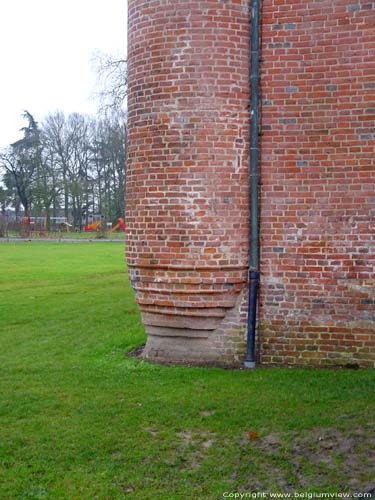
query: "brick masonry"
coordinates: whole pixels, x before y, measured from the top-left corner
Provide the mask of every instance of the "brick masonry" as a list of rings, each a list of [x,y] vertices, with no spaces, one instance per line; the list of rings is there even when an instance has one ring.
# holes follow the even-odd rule
[[[129,139],[127,173],[127,260],[131,279],[148,335],[145,358],[201,364],[239,364],[244,358],[248,246],[249,24],[249,1],[245,0],[129,0]],[[259,312],[258,358],[262,365],[374,366],[375,354],[374,227],[375,205],[374,147],[375,143],[375,44],[374,40],[375,2],[356,3],[345,0],[264,0],[262,12],[261,117],[261,286]]]

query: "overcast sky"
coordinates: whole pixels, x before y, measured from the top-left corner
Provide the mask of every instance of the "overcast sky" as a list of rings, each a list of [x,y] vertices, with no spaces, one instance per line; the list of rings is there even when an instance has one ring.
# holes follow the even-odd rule
[[[26,124],[21,117],[23,110],[28,110],[37,121],[41,121],[45,115],[58,109],[67,112],[95,113],[97,105],[91,97],[95,80],[91,59],[95,50],[113,54],[126,54],[126,0],[0,0],[0,62],[1,66],[0,89],[0,149],[20,138],[19,129]]]

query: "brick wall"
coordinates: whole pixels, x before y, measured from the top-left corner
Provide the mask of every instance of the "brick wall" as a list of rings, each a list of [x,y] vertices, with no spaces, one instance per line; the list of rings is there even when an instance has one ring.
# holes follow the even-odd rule
[[[335,365],[356,364],[374,367],[375,351],[375,272],[374,218],[375,214],[375,167],[374,162],[375,128],[375,2],[356,2],[344,0],[264,0],[262,23],[262,185],[261,202],[262,286],[260,315],[262,319],[261,356],[262,363]]]
[[[128,260],[129,272],[148,335],[145,356],[155,359],[199,363],[234,364],[243,359],[246,300],[246,268],[248,252],[248,170],[249,96],[249,0],[186,1],[176,0],[129,0],[129,147],[127,188]],[[343,0],[264,0],[262,13],[261,136],[261,286],[259,316],[258,360],[263,364],[374,366],[375,352],[374,231],[375,197],[374,181],[375,109],[374,39],[375,3]]]

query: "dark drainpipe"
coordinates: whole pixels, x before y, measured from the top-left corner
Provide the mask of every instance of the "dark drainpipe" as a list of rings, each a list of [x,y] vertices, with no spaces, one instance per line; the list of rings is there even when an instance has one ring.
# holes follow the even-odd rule
[[[257,310],[257,303],[259,283],[259,212],[258,202],[259,182],[259,138],[258,134],[259,110],[259,100],[260,56],[259,52],[260,48],[260,0],[251,0],[251,44],[250,77],[250,158],[249,181],[250,211],[250,230],[249,253],[249,293],[247,325],[247,350],[246,359],[244,365],[245,368],[255,368],[255,346]]]

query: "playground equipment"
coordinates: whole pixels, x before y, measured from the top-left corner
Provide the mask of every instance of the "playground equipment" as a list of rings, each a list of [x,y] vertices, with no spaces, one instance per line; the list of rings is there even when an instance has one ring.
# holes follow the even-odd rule
[[[117,229],[121,228],[123,232],[126,232],[126,227],[125,223],[124,218],[120,218],[119,217],[118,222],[110,231],[110,233],[112,233],[116,231]]]
[[[89,224],[84,226],[84,231],[87,232],[92,232],[99,231],[101,227],[102,223],[102,221],[98,220],[100,221],[95,221]]]
[[[86,232],[102,232],[106,231],[106,227],[105,218],[102,214],[89,214],[91,215],[87,215],[86,224],[82,229]]]

